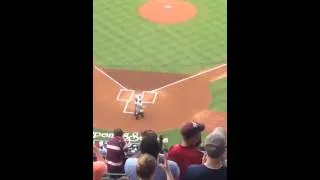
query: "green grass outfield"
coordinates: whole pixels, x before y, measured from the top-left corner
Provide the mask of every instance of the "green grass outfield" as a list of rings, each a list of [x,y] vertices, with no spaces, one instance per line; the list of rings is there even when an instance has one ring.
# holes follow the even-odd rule
[[[182,24],[172,25],[159,25],[145,20],[139,17],[137,11],[138,7],[148,1],[146,0],[123,0],[119,1],[109,0],[96,0],[93,2],[94,38],[94,50],[95,64],[105,67],[123,69],[160,72],[181,73],[195,73],[207,68],[212,68],[222,63],[226,63],[227,49],[227,0],[187,0],[191,3],[195,5],[198,11],[197,15],[191,20]],[[226,79],[222,79],[211,84],[212,95],[214,102],[211,106],[212,110],[226,111]],[[160,133],[169,139],[168,147],[173,144],[181,142],[179,129]],[[101,141],[106,139],[102,137],[94,138]],[[95,131],[102,132],[108,132],[101,130],[95,129]]]
[[[212,96],[212,102],[210,106],[210,108],[214,111],[218,111],[227,112],[227,78],[222,78],[224,79],[221,79],[210,84],[212,85],[210,85]]]
[[[198,11],[197,15],[191,20],[181,24],[173,25],[159,25],[140,18],[137,12],[138,7],[148,1],[144,0],[123,0],[119,1],[109,0],[95,0],[93,4],[94,20],[94,49],[95,63],[104,67],[118,68],[123,69],[161,72],[184,73],[194,73],[204,69],[213,67],[225,62],[227,47],[227,12],[227,4],[226,0],[189,0],[189,2],[195,5]]]

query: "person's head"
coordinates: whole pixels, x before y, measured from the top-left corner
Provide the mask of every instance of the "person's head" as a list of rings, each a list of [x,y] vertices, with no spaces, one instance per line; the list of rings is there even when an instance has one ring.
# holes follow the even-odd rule
[[[201,133],[205,128],[204,124],[195,122],[188,122],[184,124],[181,129],[181,134],[186,145],[190,146],[194,146],[196,147],[200,145],[201,143]]]
[[[142,138],[142,139],[147,136],[155,136],[153,137],[157,138],[157,135],[155,131],[151,130],[145,130],[140,133]]]
[[[157,135],[153,133],[148,133],[150,134],[145,134],[145,135],[142,139],[140,143],[140,150],[142,154],[146,154],[145,153],[152,155],[155,158],[157,158],[159,153],[160,153],[160,147],[159,143],[157,139]]]
[[[118,128],[114,130],[114,136],[117,136],[122,137],[123,136],[123,132],[122,129]]]
[[[219,133],[224,136],[226,137],[227,136],[227,132],[226,132],[225,128],[221,127],[216,127],[213,131],[213,133]]]
[[[97,162],[93,162],[93,180],[100,180],[107,172],[107,168],[106,164],[102,161],[95,161]]]
[[[141,154],[138,159],[136,167],[136,173],[139,178],[147,180],[152,178],[153,175],[155,171],[156,167],[156,158],[154,156],[147,154]]]
[[[226,136],[223,135],[223,134],[215,132],[213,132],[208,135],[207,136],[205,140],[204,145],[205,150],[208,157],[213,159],[217,159],[221,158],[225,151],[226,145]]]

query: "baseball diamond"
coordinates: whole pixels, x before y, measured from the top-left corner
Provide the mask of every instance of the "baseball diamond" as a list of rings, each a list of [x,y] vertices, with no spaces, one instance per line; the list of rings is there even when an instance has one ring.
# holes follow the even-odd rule
[[[200,73],[171,81],[171,83],[166,84],[162,80],[170,81],[172,74],[168,74],[165,79],[157,78],[157,73],[143,73],[132,71],[111,70],[95,67],[94,74],[94,127],[98,127],[104,129],[112,129],[120,127],[126,131],[138,131],[152,127],[155,131],[163,131],[172,129],[174,127],[179,127],[182,123],[191,119],[196,119],[206,124],[209,129],[218,126],[225,126],[226,112],[213,112],[208,109],[211,102],[209,87],[209,83],[214,79],[221,78],[226,72],[227,68],[226,63],[216,67]],[[134,103],[133,98],[136,91],[131,89],[139,89],[143,95],[143,103],[148,105],[145,109],[146,118],[137,121],[133,121]],[[153,81],[141,83],[135,83],[137,75],[147,78],[153,77]],[[157,86],[157,84],[164,84],[163,86]],[[112,74],[107,76],[108,73]]]
[[[109,0],[94,0],[93,5],[94,35],[93,60],[93,114],[94,140],[105,141],[110,132],[119,127],[126,133],[137,133],[147,129],[152,129],[158,133],[162,133],[167,140],[169,145],[180,142],[181,138],[180,131],[181,124],[187,121],[197,121],[206,124],[206,133],[218,126],[226,127],[227,113],[226,101],[227,81],[227,25],[227,5],[226,0],[126,0],[119,1]],[[136,120],[135,116],[136,100],[141,95],[144,117]],[[98,137],[97,133],[103,135]]]

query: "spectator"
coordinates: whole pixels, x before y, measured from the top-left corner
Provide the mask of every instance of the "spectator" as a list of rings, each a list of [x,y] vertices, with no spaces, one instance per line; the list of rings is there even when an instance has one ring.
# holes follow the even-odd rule
[[[107,154],[107,151],[105,147],[104,146],[103,144],[101,147],[100,145],[100,154],[105,158]]]
[[[141,135],[142,139],[147,136],[152,136],[156,138],[157,138],[157,135],[155,131],[151,130],[145,130],[141,132]]]
[[[152,180],[152,177],[155,171],[157,164],[156,159],[152,156],[148,154],[141,154],[137,161],[136,168],[136,173],[139,179],[142,180]]]
[[[227,133],[225,129],[226,128],[220,127],[216,127],[213,132],[214,133],[219,133],[225,137],[226,139],[225,152],[222,157],[222,161],[223,161],[225,166],[227,166]]]
[[[212,180],[210,179],[219,180],[226,180],[227,178],[227,169],[224,165],[223,160],[222,162],[223,155],[225,151],[226,141],[226,136],[219,132],[213,132],[206,137],[204,145],[206,154],[204,156],[202,165],[190,165],[183,179],[184,180],[199,180],[197,179],[206,180]]]
[[[93,146],[93,153],[95,158],[96,156],[96,161],[93,162],[93,180],[100,180],[107,172],[107,166],[102,156],[99,151],[99,150],[94,144]]]
[[[102,161],[95,161],[97,162],[93,162],[93,180],[99,180],[107,173],[107,169],[106,164]]]
[[[140,156],[137,162],[136,171],[139,180],[152,180],[153,178],[154,173],[157,167],[157,162],[155,158],[151,155],[145,153]],[[166,175],[167,180],[174,180],[174,179],[169,167],[167,158],[168,157],[164,156],[164,160],[163,164],[159,164],[159,167],[161,167],[165,173]]]
[[[124,169],[125,153],[128,149],[128,145],[125,141],[123,137],[123,131],[119,128],[114,130],[114,137],[107,142],[107,153],[106,157],[108,165],[108,172],[111,173],[124,173]]]
[[[140,145],[140,153],[139,157],[145,154],[148,154],[152,156],[159,162],[160,162],[164,159],[159,156],[160,149],[159,144],[156,133],[149,131],[148,133],[143,135],[143,133],[142,132],[143,137],[141,142]],[[128,176],[130,180],[136,180],[137,178],[136,167],[138,162],[138,158],[128,158],[125,164],[125,172],[127,176]],[[162,167],[157,165],[153,177],[154,180],[166,180],[164,179],[170,180],[165,177],[167,177],[166,172],[161,168]],[[179,176],[180,172],[179,168],[176,163],[172,161],[168,161],[167,163],[167,167],[175,178],[176,180]]]
[[[163,163],[160,163],[159,166],[163,169],[166,174],[166,176],[167,180],[174,180],[175,178],[173,176],[171,172],[170,167],[168,163],[167,157],[167,153],[164,157]],[[176,179],[178,179],[178,175],[177,177]]]
[[[93,155],[94,161],[100,161],[105,162],[105,161],[98,148],[94,145],[93,146]]]
[[[183,140],[181,144],[177,144],[175,145],[169,150],[168,155],[168,159],[173,161],[177,163],[180,169],[180,179],[181,179],[189,166],[189,165],[196,164],[201,164],[202,162],[203,152],[199,151],[198,147],[201,143],[201,132],[205,129],[204,124],[202,124],[194,122],[189,122],[185,124],[184,124],[181,129],[181,134],[183,138]]]

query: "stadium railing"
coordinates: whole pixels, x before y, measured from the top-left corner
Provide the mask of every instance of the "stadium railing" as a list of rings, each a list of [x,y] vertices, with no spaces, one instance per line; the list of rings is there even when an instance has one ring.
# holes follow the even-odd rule
[[[116,180],[122,177],[127,177],[126,174],[122,173],[107,173],[104,177],[103,176],[101,180]]]

